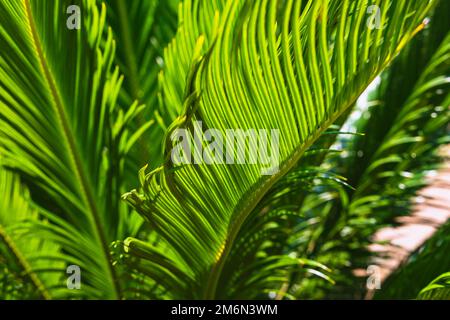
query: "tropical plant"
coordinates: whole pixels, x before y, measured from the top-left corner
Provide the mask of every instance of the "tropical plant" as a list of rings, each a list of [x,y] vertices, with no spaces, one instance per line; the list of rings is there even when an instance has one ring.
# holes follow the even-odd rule
[[[291,169],[320,134],[351,106],[376,75],[385,67],[418,29],[424,16],[415,14],[429,8],[430,2],[411,2],[381,3],[381,27],[374,32],[363,23],[367,2],[349,1],[267,2],[227,1],[214,17],[212,28],[198,38],[194,32],[191,38],[183,32],[175,38],[174,49],[179,39],[190,40],[192,51],[191,65],[186,84],[179,87],[185,90],[177,95],[185,98],[178,102],[178,110],[184,111],[168,129],[165,142],[165,164],[150,173],[141,170],[141,189],[125,195],[128,202],[149,221],[165,242],[172,254],[165,259],[163,273],[152,274],[152,265],[161,265],[161,254],[156,247],[129,238],[125,243],[126,251],[145,260],[149,265],[134,262],[135,266],[168,290],[169,297],[184,298],[235,298],[242,294],[252,298],[274,288],[285,280],[285,276],[273,272],[294,265],[303,266],[304,260],[287,256],[258,255],[258,241],[248,241],[247,237],[258,237],[247,221],[253,220],[252,212],[276,181]],[[280,171],[268,177],[261,174],[263,167],[256,165],[229,166],[221,165],[194,165],[175,169],[169,161],[171,146],[170,135],[178,128],[188,128],[193,132],[192,123],[200,119],[206,127],[224,131],[228,128],[276,128],[280,130]],[[185,10],[179,20],[196,25],[196,18],[190,12],[210,12],[213,21],[211,5],[194,2],[195,10]],[[246,252],[254,253],[249,258]]]
[[[433,0],[170,0],[113,0],[106,3],[94,0],[5,0],[0,3],[0,233],[0,299],[78,298],[83,299],[227,299],[323,297],[354,295],[344,283],[352,282],[350,271],[368,261],[367,245],[373,232],[397,215],[380,216],[378,209],[407,203],[423,180],[424,160],[447,140],[442,138],[448,118],[448,73],[449,38],[443,18],[436,18],[435,29],[422,31],[426,49],[415,57],[410,46],[392,68],[392,62],[414,37],[428,26],[424,20],[438,3]],[[226,165],[222,163],[176,166],[171,160],[174,133],[183,128],[189,131],[188,141],[194,145],[197,121],[224,134],[229,130],[279,130],[279,141],[269,141],[268,148],[279,152],[279,167],[265,163]],[[343,130],[359,96],[384,70],[377,98],[386,102],[354,127],[365,136]],[[419,57],[422,66],[398,97],[389,92],[399,88],[397,74],[406,72],[401,63]],[[78,265],[82,271],[82,290],[67,290],[67,265]],[[405,172],[416,170],[409,193],[387,188],[400,184]],[[81,29],[67,28],[66,21],[74,5],[80,7]],[[309,295],[309,288],[320,287],[327,292]],[[355,153],[346,159],[336,147]],[[387,113],[399,120],[382,124]],[[356,237],[353,246],[343,244],[348,237]],[[343,263],[353,257],[359,261],[353,265]],[[355,157],[362,148],[364,157]]]
[[[1,24],[0,35],[1,50],[0,67],[0,141],[3,166],[18,173],[31,190],[33,202],[43,209],[41,214],[49,223],[35,222],[30,230],[34,236],[51,240],[61,247],[60,253],[51,259],[67,264],[76,264],[85,272],[85,284],[80,296],[87,298],[120,298],[122,294],[120,280],[111,258],[110,245],[112,241],[137,233],[142,223],[141,219],[130,211],[120,198],[130,185],[126,175],[128,163],[125,157],[142,131],[129,132],[130,124],[145,110],[136,103],[124,109],[117,104],[122,79],[118,68],[114,66],[115,43],[111,29],[106,28],[106,9],[104,5],[99,9],[94,1],[77,1],[83,13],[81,32],[66,28],[66,9],[74,3],[70,1],[3,1],[0,7]],[[37,279],[41,271],[31,269]],[[56,291],[52,296],[60,297]],[[7,211],[1,214],[11,214]]]

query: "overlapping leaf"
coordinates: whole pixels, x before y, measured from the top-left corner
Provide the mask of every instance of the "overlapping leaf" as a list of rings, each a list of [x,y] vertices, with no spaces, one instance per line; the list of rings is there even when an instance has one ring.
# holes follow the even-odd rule
[[[107,1],[107,23],[112,28],[114,37],[117,42],[117,52],[115,56],[115,61],[124,75],[124,82],[119,95],[119,102],[124,108],[128,108],[136,101],[145,106],[143,113],[136,117],[133,129],[134,134],[129,139],[140,138],[130,156],[127,160],[137,165],[131,166],[126,178],[135,183],[135,172],[142,166],[148,162],[155,167],[161,163],[161,141],[164,135],[163,127],[158,106],[158,96],[159,92],[158,77],[160,71],[164,66],[163,51],[175,34],[177,26],[177,5],[180,0],[157,0],[153,1],[143,0],[132,1],[120,0]]]
[[[52,260],[59,255],[59,247],[48,241],[34,237],[26,233],[24,224],[30,220],[39,219],[37,211],[31,207],[29,193],[20,183],[18,177],[0,167],[0,191],[2,198],[0,205],[0,299],[40,298],[47,299],[53,297],[47,288],[63,290],[64,281],[60,281],[60,275],[64,270],[64,263]]]
[[[227,262],[240,230],[254,208],[271,186],[293,166],[318,136],[346,110],[373,79],[395,56],[421,26],[421,21],[432,3],[427,1],[321,1],[226,1],[221,12],[215,15],[210,33],[196,38],[184,93],[183,100],[173,102],[182,112],[167,131],[165,155],[167,160],[164,166],[150,173],[141,173],[142,191],[127,194],[126,198],[154,227],[170,245],[178,257],[174,262],[177,272],[188,274],[195,279],[196,287],[189,289],[180,297],[229,298],[231,291],[222,275],[230,266]],[[172,144],[169,136],[178,128],[187,128],[193,133],[192,122],[201,119],[204,128],[213,128],[225,133],[227,129],[280,129],[279,155],[281,162],[279,171],[272,175],[264,175],[265,164],[226,165],[222,164],[184,166],[175,170],[169,160]],[[366,23],[367,6],[371,4],[378,4],[380,8],[380,28],[371,30]],[[130,251],[142,244],[129,240]],[[192,15],[185,13],[187,20]]]

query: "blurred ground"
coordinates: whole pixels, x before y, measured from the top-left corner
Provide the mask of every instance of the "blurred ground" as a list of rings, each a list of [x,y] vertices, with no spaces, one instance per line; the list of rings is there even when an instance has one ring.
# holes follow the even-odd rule
[[[435,233],[438,228],[450,219],[450,146],[446,146],[442,151],[446,161],[442,167],[434,174],[428,177],[429,185],[419,192],[415,201],[413,212],[410,216],[401,217],[397,219],[401,226],[384,228],[375,234],[374,241],[388,243],[383,245],[377,244],[372,245],[369,249],[378,254],[378,258],[374,259],[374,265],[380,267],[381,283],[408,258],[410,254],[418,249]],[[372,294],[370,291],[366,298],[371,298]]]

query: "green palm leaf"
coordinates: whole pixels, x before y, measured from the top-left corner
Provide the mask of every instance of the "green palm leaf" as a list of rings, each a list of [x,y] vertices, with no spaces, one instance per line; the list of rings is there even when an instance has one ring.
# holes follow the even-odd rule
[[[112,28],[117,45],[117,52],[115,56],[115,61],[124,74],[124,82],[119,95],[119,103],[126,107],[132,105],[135,100],[145,105],[145,110],[136,120],[135,131],[147,131],[138,142],[134,154],[134,160],[136,164],[125,177],[136,183],[134,172],[148,161],[153,165],[161,163],[161,141],[164,135],[161,125],[155,125],[154,120],[160,119],[158,112],[158,93],[159,89],[158,76],[164,65],[163,51],[175,34],[177,25],[177,5],[180,0],[156,0],[152,1],[144,0],[131,1],[121,0],[107,1],[107,23]],[[155,142],[149,145],[148,141]]]
[[[187,0],[180,3],[179,8],[179,23],[177,32],[174,38],[164,50],[164,70],[159,74],[160,98],[160,113],[162,118],[163,126],[166,128],[182,113],[184,97],[189,73],[193,63],[193,57],[196,46],[197,39],[202,35],[204,36],[205,45],[200,50],[204,53],[210,47],[213,40],[213,30],[217,21],[218,15],[215,19],[215,15],[222,11],[226,1],[222,0],[203,1],[191,0]]]
[[[36,222],[31,232],[38,236],[44,236],[60,244],[70,258],[67,264],[78,264],[84,273],[86,282],[80,295],[92,298],[119,298],[121,294],[119,277],[111,261],[109,245],[112,241],[136,233],[140,220],[132,216],[120,200],[120,194],[125,190],[123,185],[124,157],[134,139],[127,139],[127,126],[142,109],[135,104],[126,112],[117,107],[116,103],[122,79],[117,68],[113,66],[115,47],[111,30],[105,31],[106,12],[104,5],[99,11],[94,0],[78,1],[57,1],[7,0],[0,3],[0,48],[0,144],[4,165],[20,174],[25,182],[32,188],[33,199],[45,209],[43,214],[51,223]],[[74,4],[81,8],[81,30],[71,30],[66,27],[67,8]]]
[[[383,70],[415,33],[431,3],[427,1],[375,1],[381,8],[381,29],[368,29],[364,19],[369,1],[271,1],[225,1],[220,15],[216,13],[211,32],[190,41],[195,42],[183,98],[178,104],[178,110],[183,110],[166,133],[165,165],[154,172],[141,174],[142,192],[130,192],[125,197],[136,210],[146,217],[172,248],[178,258],[174,262],[178,271],[196,279],[196,288],[189,287],[182,297],[229,298],[231,290],[227,285],[226,270],[234,267],[228,264],[228,259],[245,222],[255,207],[274,183],[294,166],[317,137],[347,109],[379,72]],[[187,128],[193,133],[192,123],[201,119],[205,128],[215,128],[224,133],[228,129],[280,129],[280,170],[272,175],[264,175],[265,166],[248,164],[228,166],[220,164],[206,165],[189,165],[175,170],[169,160],[172,143],[169,136],[178,128]],[[142,244],[129,239],[127,250],[131,251]],[[194,20],[189,11],[180,20],[186,24]],[[219,188],[217,181],[223,181]]]

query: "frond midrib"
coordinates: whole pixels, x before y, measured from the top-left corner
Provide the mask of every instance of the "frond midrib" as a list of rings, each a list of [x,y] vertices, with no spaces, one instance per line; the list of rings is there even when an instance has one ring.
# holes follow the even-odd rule
[[[109,245],[106,239],[104,231],[101,225],[99,214],[90,185],[82,164],[77,147],[74,136],[65,111],[65,108],[54,78],[46,60],[41,42],[32,12],[29,0],[23,0],[29,29],[34,49],[45,79],[49,93],[53,101],[53,106],[57,114],[62,131],[64,141],[66,145],[72,167],[78,180],[79,187],[86,205],[91,213],[92,222],[95,232],[95,234],[99,241],[103,252],[103,258],[108,270],[114,290],[115,298],[120,297],[120,290],[114,268],[112,265],[111,260]]]

